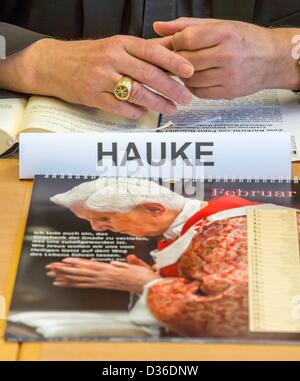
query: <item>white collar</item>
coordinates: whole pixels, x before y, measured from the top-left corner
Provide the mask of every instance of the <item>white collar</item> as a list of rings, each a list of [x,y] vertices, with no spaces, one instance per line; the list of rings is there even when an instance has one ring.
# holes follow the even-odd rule
[[[189,199],[185,204],[183,208],[164,234],[164,238],[168,240],[171,240],[176,238],[181,235],[180,234],[183,227],[183,226],[187,220],[207,204],[206,202],[201,201],[194,199]]]
[[[151,253],[156,263],[158,269],[171,265],[177,262],[184,252],[186,251],[195,235],[200,234],[201,230],[197,229],[197,223],[192,226],[181,236],[177,239],[170,245],[160,251],[156,250],[152,251]],[[221,220],[240,216],[244,216],[247,214],[247,210],[252,209],[287,209],[287,207],[277,205],[273,204],[260,204],[258,205],[249,205],[241,207],[235,208],[230,209],[210,215],[207,219],[208,222],[211,223]]]

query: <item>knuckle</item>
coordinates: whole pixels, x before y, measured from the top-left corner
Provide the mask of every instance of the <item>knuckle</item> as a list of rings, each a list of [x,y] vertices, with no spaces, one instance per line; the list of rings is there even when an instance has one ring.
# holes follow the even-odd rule
[[[234,22],[222,22],[219,27],[219,32],[223,39],[234,39],[238,37],[239,36],[238,29],[235,24]]]
[[[148,83],[152,83],[155,79],[157,75],[157,69],[153,66],[148,64],[144,70],[142,77],[143,78],[143,82]]]
[[[117,101],[119,102],[112,102],[112,109],[113,113],[115,113],[119,115],[119,114],[123,114],[124,109],[124,105],[122,101]]]
[[[165,108],[163,107],[168,103],[164,103],[166,102],[158,96],[155,95],[153,98],[152,103],[152,109],[157,110]]]
[[[178,44],[180,40],[181,34],[183,32],[177,32],[175,33],[174,33],[171,39],[171,45],[173,49],[173,50],[177,50]]]
[[[153,43],[149,41],[146,41],[143,48],[144,48],[144,57],[145,55],[148,59],[150,61],[156,57],[159,53],[159,46],[158,46]]]
[[[132,89],[132,91],[130,97],[130,101],[133,102],[137,102],[141,103],[144,101],[145,97],[145,92],[142,86],[138,84],[135,83]]]
[[[195,44],[195,28],[191,27],[187,27],[184,31],[184,42],[186,49],[191,50],[192,50]]]
[[[95,66],[92,71],[89,80],[89,82],[91,86],[95,86],[95,82],[98,81],[99,81],[100,77],[102,80],[105,79],[107,76],[107,71],[103,68],[105,67],[98,65],[100,66]]]
[[[226,65],[227,64],[231,64],[237,61],[238,60],[238,56],[234,51],[226,50],[222,52],[219,57],[220,57],[221,61]]]
[[[116,61],[120,56],[120,51],[122,51],[123,47],[116,42],[112,40],[110,43],[104,45],[101,50],[99,50],[97,62],[99,64],[108,64],[110,65]]]
[[[106,77],[105,73],[101,70],[95,68],[83,82],[83,91],[84,93],[93,95],[96,91],[98,94],[102,87],[99,78],[100,80],[100,77],[102,82]]]
[[[165,68],[172,72],[175,68],[179,66],[179,63],[181,63],[181,58],[180,56],[170,52],[166,50],[167,51],[162,51],[162,53],[164,65]],[[163,50],[165,49],[163,48],[162,48]]]
[[[184,22],[182,21],[187,21],[191,20],[187,17],[180,17],[180,18],[176,20],[180,21]]]
[[[110,40],[111,44],[118,46],[123,44],[124,42],[125,36],[120,35],[116,35],[111,37],[110,36]]]
[[[137,107],[133,107],[135,106],[132,103],[131,107],[128,107],[129,103],[120,101],[113,104],[113,113],[118,115],[133,119],[138,119],[145,113]]]
[[[126,111],[127,117],[133,119],[138,119],[143,115],[143,111],[139,110],[141,109],[135,108],[131,108],[130,110]]]
[[[176,52],[175,54],[188,61],[193,64],[195,60],[195,55],[188,51],[179,51],[181,52]],[[173,63],[174,58],[173,54],[171,58],[170,56],[170,61],[172,61]]]
[[[104,54],[102,54],[101,59],[101,63],[104,64],[111,64],[117,60],[115,59],[119,56],[116,53],[115,45],[114,47],[113,45],[110,49],[106,49],[104,53],[103,51]]]
[[[178,95],[176,94],[180,94],[182,93],[184,89],[183,85],[178,82],[174,80],[175,83],[172,83],[172,86],[168,87],[170,86],[166,87],[168,88],[168,90],[172,91],[173,94]]]
[[[130,116],[129,117],[133,119],[137,119],[142,118],[140,117],[144,114],[139,111],[132,111]]]
[[[131,43],[132,44],[139,44],[144,41],[146,41],[142,39],[142,38],[130,35],[122,35],[118,36],[120,37],[123,44]]]
[[[174,83],[167,80],[165,81],[161,81],[161,84],[162,88],[161,93],[165,96],[173,100],[177,100],[181,98],[181,95],[184,90],[184,85],[174,80]]]

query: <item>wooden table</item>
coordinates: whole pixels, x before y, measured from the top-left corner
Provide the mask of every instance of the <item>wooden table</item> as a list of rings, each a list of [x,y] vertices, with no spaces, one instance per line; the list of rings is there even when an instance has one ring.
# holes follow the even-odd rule
[[[3,342],[4,322],[0,320],[0,360],[7,360],[17,359],[22,360],[230,360],[300,360],[300,346],[239,345],[168,343],[109,343],[91,342],[27,343],[23,344],[7,343]],[[31,181],[18,181],[18,160],[14,158],[0,160],[0,268],[0,295],[4,295],[9,304],[14,281],[29,204],[32,185]],[[293,175],[300,175],[300,163],[294,163],[293,168]]]

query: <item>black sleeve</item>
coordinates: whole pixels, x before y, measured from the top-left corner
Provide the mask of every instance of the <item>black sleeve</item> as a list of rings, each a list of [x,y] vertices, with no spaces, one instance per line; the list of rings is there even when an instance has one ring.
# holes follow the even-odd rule
[[[35,32],[29,30],[21,27],[6,23],[0,22],[0,34],[5,41],[6,49],[6,57],[21,50],[33,43],[41,39],[48,37],[48,36]],[[1,49],[1,54],[3,54],[2,51],[4,49]]]

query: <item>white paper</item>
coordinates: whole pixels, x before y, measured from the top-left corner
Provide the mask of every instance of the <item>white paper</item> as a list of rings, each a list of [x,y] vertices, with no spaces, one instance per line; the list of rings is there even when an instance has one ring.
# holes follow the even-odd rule
[[[98,132],[114,130],[120,132],[124,130],[145,129],[156,128],[158,120],[158,114],[152,111],[147,112],[143,117],[138,120],[129,119],[98,110],[79,105],[70,104],[59,99],[39,96],[31,96],[28,102],[24,116],[22,126],[22,131],[29,130],[33,132],[36,130],[43,130],[49,132],[74,133],[81,132]]]
[[[122,176],[164,178],[253,177],[281,177],[286,178],[290,177],[291,141],[290,135],[281,133],[271,134],[264,133],[260,134],[218,133],[203,133],[183,132],[179,134],[161,133],[80,133],[76,134],[50,133],[24,133],[20,135],[20,178],[32,178],[36,175],[45,175],[49,174],[111,176]],[[99,164],[99,146],[102,145],[102,152],[111,152],[114,143],[117,154],[117,162],[113,163],[110,153],[103,158],[103,162]],[[171,162],[171,147],[177,152],[186,144],[183,154]],[[166,151],[166,159],[159,165],[152,165],[160,161],[163,145]],[[199,146],[201,151],[207,151],[202,155],[196,160]],[[147,148],[150,153],[152,164],[147,158]],[[129,158],[134,156],[135,160],[123,160]],[[188,163],[184,160],[184,153],[188,159]],[[138,153],[141,159],[136,159]],[[208,162],[214,165],[207,166]],[[201,146],[204,142],[207,146]],[[130,144],[131,149],[127,151]]]
[[[168,116],[163,117],[161,123],[163,124],[171,120],[176,128],[171,128],[167,131],[177,131],[183,128],[189,128],[199,132],[208,132],[253,133],[285,132],[291,134],[292,142],[292,161],[300,160],[300,96],[289,90],[283,90],[272,89],[260,91],[252,95],[242,97],[231,100],[211,100],[201,99],[194,97],[192,102],[188,105],[178,105],[178,110],[176,114],[170,117]]]

